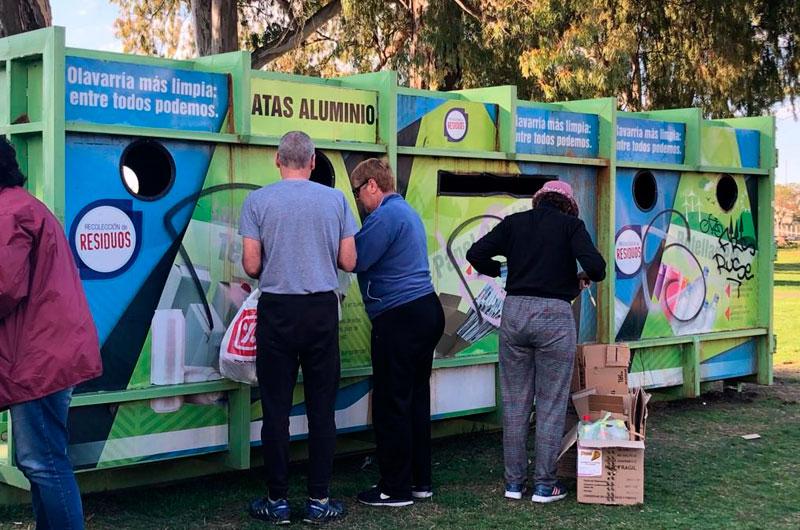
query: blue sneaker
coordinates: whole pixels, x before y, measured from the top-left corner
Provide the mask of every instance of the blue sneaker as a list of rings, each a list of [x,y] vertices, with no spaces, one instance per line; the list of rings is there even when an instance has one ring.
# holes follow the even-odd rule
[[[567,495],[567,489],[559,481],[553,486],[548,486],[540,484],[535,486],[533,495],[531,501],[538,503],[549,503],[558,501],[564,499]]]
[[[266,497],[252,501],[249,507],[249,512],[251,517],[278,525],[282,525],[289,524],[291,514],[290,507],[286,499],[279,499],[274,501]]]
[[[524,488],[524,484],[519,484],[505,483],[505,498],[516,500],[522,499]]]
[[[330,499],[311,499],[309,498],[306,503],[306,514],[303,521],[310,524],[322,524],[327,522],[341,520],[346,514],[343,502]]]

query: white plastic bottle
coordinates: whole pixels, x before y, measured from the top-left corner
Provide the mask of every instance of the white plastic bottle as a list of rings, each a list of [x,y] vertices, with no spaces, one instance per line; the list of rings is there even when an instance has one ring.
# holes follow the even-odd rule
[[[180,309],[160,309],[155,311],[151,327],[151,385],[167,385],[180,384],[184,382],[185,365],[185,319],[183,313]],[[182,395],[151,400],[150,404],[153,411],[159,413],[165,413],[177,411],[183,404]]]

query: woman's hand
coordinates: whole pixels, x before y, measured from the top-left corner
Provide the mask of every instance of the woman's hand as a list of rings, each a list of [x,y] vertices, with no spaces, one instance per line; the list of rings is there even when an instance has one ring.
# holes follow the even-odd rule
[[[588,276],[585,272],[582,271],[578,273],[577,277],[579,284],[579,288],[582,290],[587,288],[591,286],[591,281]]]

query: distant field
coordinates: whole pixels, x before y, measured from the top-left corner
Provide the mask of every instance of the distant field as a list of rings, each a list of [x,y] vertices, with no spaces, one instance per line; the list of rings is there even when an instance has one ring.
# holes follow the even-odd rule
[[[780,250],[775,267],[774,308],[774,322],[778,348],[774,359],[775,373],[787,370],[800,372],[800,248],[789,250]]]

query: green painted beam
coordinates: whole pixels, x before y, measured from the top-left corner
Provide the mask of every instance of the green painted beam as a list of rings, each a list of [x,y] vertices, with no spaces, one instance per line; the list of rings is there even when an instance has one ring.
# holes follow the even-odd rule
[[[403,155],[425,156],[430,157],[455,158],[487,159],[496,160],[509,160],[508,154],[500,152],[472,151],[441,149],[422,148],[418,147],[398,146],[398,154]]]
[[[681,345],[691,343],[696,339],[706,342],[705,341],[745,338],[762,336],[767,334],[768,330],[764,328],[754,328],[752,329],[736,330],[720,332],[715,332],[697,335],[692,335],[635,341],[631,341],[627,343],[630,349],[634,349],[651,348],[665,346]]]
[[[754,175],[769,175],[769,170],[758,168],[736,168],[712,166],[688,165],[682,165],[651,162],[643,162],[621,161],[617,163],[617,167],[660,170],[682,172],[698,172],[739,174]]]
[[[111,125],[88,124],[68,121],[65,126],[67,132],[110,135],[116,135],[155,138],[176,139],[191,141],[222,143],[239,143],[243,140],[239,135],[223,133],[213,133],[198,131],[183,131],[170,129]]]
[[[696,335],[692,341],[683,345],[683,396],[689,398],[700,396],[700,384],[701,380],[700,365],[700,360],[702,356],[702,343]]]
[[[0,134],[6,135],[13,134],[21,135],[32,134],[42,134],[44,130],[44,122],[38,121],[36,122],[23,123],[17,124],[0,126]]]
[[[601,158],[588,158],[529,154],[515,154],[509,155],[508,159],[523,162],[534,162],[550,164],[575,165],[602,167],[609,167],[609,161]]]
[[[129,402],[167,397],[239,390],[244,386],[249,390],[249,386],[226,379],[216,381],[180,384],[176,385],[153,386],[140,389],[130,389],[111,392],[99,392],[73,395],[71,407],[76,407]]]
[[[250,426],[251,422],[250,405],[251,390],[249,385],[238,385],[238,388],[228,392],[229,431],[228,442],[228,451],[226,457],[226,462],[229,467],[236,469],[248,469],[250,465]]]
[[[371,152],[379,154],[386,153],[387,149],[386,145],[357,142],[341,142],[325,140],[314,140],[315,146],[320,149],[326,149],[346,151],[350,151]],[[280,141],[280,137],[273,137],[251,136],[247,138],[242,138],[242,142],[246,142],[250,145],[277,146]]]
[[[65,220],[65,102],[65,31],[63,27],[54,27],[48,36],[43,58],[43,78],[41,99],[42,115],[44,126],[42,147],[43,151],[43,174],[45,179],[53,183],[51,208],[54,214],[63,224]]]
[[[498,354],[485,354],[483,355],[479,355],[459,357],[441,358],[434,359],[433,366],[435,369],[442,368],[447,368],[488,364],[494,364],[498,362]]]

